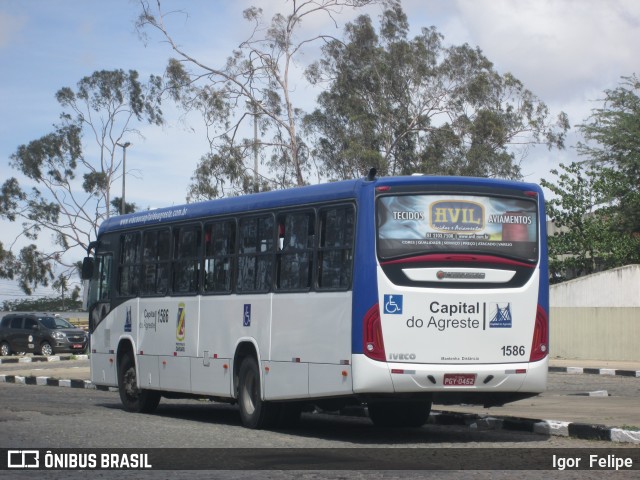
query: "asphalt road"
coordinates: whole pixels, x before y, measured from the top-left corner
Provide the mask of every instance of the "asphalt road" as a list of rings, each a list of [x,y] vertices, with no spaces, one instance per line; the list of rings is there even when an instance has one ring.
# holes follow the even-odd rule
[[[487,452],[498,461],[513,452],[520,456],[541,449],[548,455],[582,447],[591,453],[614,447],[621,452],[630,446],[637,453],[640,447],[608,442],[583,440],[513,431],[472,429],[464,426],[427,425],[419,429],[375,429],[367,418],[314,414],[304,414],[300,425],[297,429],[274,431],[255,431],[242,428],[236,407],[204,401],[163,399],[155,415],[133,414],[122,411],[117,393],[93,390],[0,383],[0,448],[84,449],[135,448],[229,448],[231,452],[259,452],[266,447],[281,449],[285,452],[324,448],[339,449],[396,449],[416,449],[434,455],[449,455],[464,468],[466,459],[454,453],[460,448],[468,449],[470,455]],[[452,478],[539,478],[543,473],[545,477],[558,478],[601,478],[605,474],[616,479],[638,478],[638,471],[608,472],[587,470],[555,472],[492,470],[470,471],[432,471],[425,472],[408,471],[293,471],[284,462],[279,471],[233,471],[147,472],[95,471],[88,473],[57,471],[22,472],[0,471],[1,478],[50,478],[54,479],[95,478],[172,478],[183,475],[187,478],[278,478],[302,480],[321,478],[423,478],[428,474],[429,478],[447,479]],[[622,379],[609,379],[617,392],[630,393],[635,390]],[[582,389],[558,376],[557,383],[568,392]],[[281,458],[276,454],[272,460],[275,468],[280,468]]]
[[[547,391],[540,396],[511,403],[504,406],[486,409],[479,406],[434,406],[434,410],[439,410],[486,415],[539,419],[602,425],[610,427],[640,428],[640,410],[639,406],[640,390],[640,378],[631,377],[583,374],[550,373]],[[71,379],[89,379],[89,360],[72,360],[74,361],[0,364],[0,374],[31,376],[42,376]],[[595,391],[604,396],[587,396]],[[112,394],[116,400],[118,395]]]
[[[0,423],[2,427],[1,448],[111,448],[131,446],[143,448],[262,448],[266,447],[285,448],[400,447],[417,448],[426,446],[445,447],[471,446],[475,447],[580,448],[611,448],[610,442],[593,441],[501,430],[472,430],[464,426],[427,425],[419,429],[376,429],[367,418],[317,414],[304,414],[300,426],[294,429],[278,431],[262,431],[249,430],[241,426],[237,408],[229,405],[195,400],[163,400],[154,415],[128,413],[122,410],[117,393],[85,389],[76,389],[9,384],[0,384]]]

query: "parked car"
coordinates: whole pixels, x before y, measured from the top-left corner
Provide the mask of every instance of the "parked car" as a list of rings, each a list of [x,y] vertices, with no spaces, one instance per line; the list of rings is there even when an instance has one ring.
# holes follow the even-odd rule
[[[62,317],[46,313],[16,313],[6,315],[0,322],[0,355],[5,356],[20,352],[41,354],[47,356],[56,353],[83,353],[87,346],[87,334],[81,329],[75,327]]]

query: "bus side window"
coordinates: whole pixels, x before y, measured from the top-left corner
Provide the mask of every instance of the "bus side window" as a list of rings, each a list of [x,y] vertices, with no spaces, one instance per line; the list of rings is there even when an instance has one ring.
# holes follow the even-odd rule
[[[98,282],[100,295],[99,296],[99,301],[109,301],[111,298],[111,272],[112,260],[114,258],[110,255],[100,256],[99,268],[98,270],[99,278]]]
[[[143,236],[143,259],[142,276],[143,284],[141,293],[145,295],[162,295],[167,294],[169,274],[170,248],[170,233],[169,229],[146,231]]]
[[[232,288],[233,269],[235,254],[235,222],[231,221],[223,221],[205,225],[205,250],[204,273],[204,291],[207,293],[229,293]]]
[[[88,305],[93,305],[98,302],[110,301],[111,297],[111,277],[112,255],[98,254],[95,258],[95,264],[93,271],[93,275],[90,281],[89,290]]]
[[[267,216],[242,218],[239,223],[238,236],[239,246],[237,275],[237,291],[241,293],[254,292],[266,292],[271,290],[272,283],[275,243],[275,228],[273,216]]]
[[[199,284],[199,262],[201,242],[201,227],[196,225],[177,228],[174,231],[174,251],[172,292],[176,293],[197,293]]]
[[[355,216],[353,206],[338,206],[320,210],[320,243],[318,249],[318,264],[317,289],[324,290],[348,289],[351,285],[353,262],[353,248]]]
[[[281,244],[278,259],[277,271],[278,275],[277,286],[278,290],[308,290],[311,286],[312,270],[311,265],[313,257],[315,218],[314,212],[300,212],[279,215],[278,225],[282,230],[280,240]]]
[[[141,265],[141,254],[140,249],[141,245],[140,234],[139,232],[123,234],[120,238],[120,256],[119,279],[119,292],[120,296],[134,296],[138,294]]]

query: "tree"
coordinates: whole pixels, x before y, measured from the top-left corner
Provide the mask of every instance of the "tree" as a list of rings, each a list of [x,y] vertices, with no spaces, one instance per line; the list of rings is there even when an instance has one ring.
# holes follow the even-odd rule
[[[52,312],[75,311],[81,310],[82,306],[82,302],[72,296],[71,300],[67,299],[64,303],[60,298],[47,297],[34,299],[30,298],[19,300],[9,300],[2,302],[1,306],[3,311],[10,311],[25,312],[29,311],[44,312]]]
[[[273,188],[305,184],[305,176],[310,170],[307,146],[299,134],[303,111],[296,107],[292,97],[294,60],[309,43],[325,39],[324,35],[302,39],[298,38],[302,23],[322,13],[332,18],[344,7],[360,7],[374,0],[292,0],[288,14],[275,14],[269,23],[264,21],[262,9],[254,7],[245,10],[243,14],[245,19],[253,24],[252,34],[233,52],[224,65],[210,65],[186,52],[172,37],[166,24],[167,16],[158,0],[154,7],[147,0],[141,0],[142,11],[137,25],[142,33],[147,26],[157,30],[169,44],[177,57],[170,59],[167,69],[170,92],[186,109],[200,109],[205,120],[211,152],[203,156],[194,177],[189,199],[208,198]],[[268,159],[269,172],[258,172],[254,163],[258,147]],[[254,121],[256,132],[253,139],[240,137],[244,121]],[[270,134],[267,140],[258,139],[257,129],[263,135]]]
[[[621,178],[613,169],[575,162],[568,166],[560,165],[562,171],[551,170],[552,174],[557,177],[555,183],[544,179],[540,183],[554,194],[554,198],[547,202],[547,214],[554,226],[555,233],[549,236],[549,268],[552,281],[559,281],[592,273],[640,261],[640,238],[632,233],[621,231],[616,205],[610,203],[611,192],[617,189]]]
[[[52,232],[55,239],[54,251],[40,253],[33,244],[22,251],[19,258],[29,260],[27,267],[16,265],[14,255],[5,253],[0,275],[10,278],[18,278],[23,289],[29,293],[29,285],[47,284],[53,277],[53,264],[57,263],[70,270],[77,268],[71,261],[63,258],[64,253],[77,247],[86,249],[91,239],[96,239],[99,224],[110,215],[109,211],[112,186],[123,174],[118,146],[127,137],[140,134],[134,125],[142,123],[157,125],[163,124],[161,105],[161,79],[152,75],[146,83],[140,81],[137,71],[98,71],[80,80],[75,91],[68,87],[60,89],[55,95],[63,110],[53,132],[19,147],[11,157],[10,165],[34,186],[25,190],[16,178],[6,180],[0,192],[0,217],[10,221],[23,220],[24,237],[35,240],[42,231]],[[82,144],[85,133],[89,144]]]
[[[617,88],[606,90],[602,108],[593,109],[589,118],[579,127],[586,141],[578,143],[578,153],[585,158],[588,164],[608,172],[609,177],[616,177],[608,193],[608,201],[616,206],[612,214],[616,214],[619,229],[626,232],[634,232],[640,235],[640,82],[636,75],[622,78],[622,82]]]
[[[52,285],[53,289],[60,293],[61,307],[64,311],[65,307],[65,301],[68,301],[70,299],[66,295],[69,290],[69,278],[61,273],[57,278]],[[70,298],[73,302],[77,302],[80,295],[80,287],[76,284],[71,292]]]
[[[325,175],[338,179],[353,178],[374,165],[382,175],[398,175],[419,172],[434,174],[465,175],[516,178],[520,177],[519,163],[530,145],[542,144],[562,149],[565,133],[569,127],[566,115],[562,113],[552,122],[548,107],[511,74],[500,75],[479,49],[467,45],[444,47],[442,35],[433,27],[422,29],[421,34],[412,39],[408,39],[409,23],[399,1],[391,1],[384,13],[377,33],[369,16],[361,16],[345,27],[345,41],[332,40],[323,47],[323,57],[308,70],[308,78],[315,83],[324,83],[327,87],[318,100],[319,108],[306,118],[307,130],[315,135],[314,153]]]
[[[40,285],[47,286],[54,277],[53,272],[53,267],[50,260],[45,256],[39,252],[35,244],[29,244],[21,249],[17,258],[10,250],[5,250],[0,241],[0,278],[13,279],[17,280],[20,288],[28,295],[32,294],[32,289]]]

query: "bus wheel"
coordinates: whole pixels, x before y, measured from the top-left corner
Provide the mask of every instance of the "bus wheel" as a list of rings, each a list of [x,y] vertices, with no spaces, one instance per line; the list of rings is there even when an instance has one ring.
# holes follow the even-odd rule
[[[418,400],[416,401],[407,401],[373,402],[368,404],[369,417],[377,427],[420,427],[427,422],[431,408],[432,401]]]
[[[151,390],[144,390],[137,387],[135,364],[129,354],[124,354],[120,362],[120,366],[118,378],[118,386],[120,398],[123,405],[127,411],[139,413],[152,413],[157,407],[161,397],[159,392]]]
[[[276,423],[278,419],[279,409],[280,405],[261,400],[260,373],[257,361],[254,357],[246,357],[242,362],[240,366],[238,380],[238,402],[242,424],[247,428],[258,429],[273,427]]]

